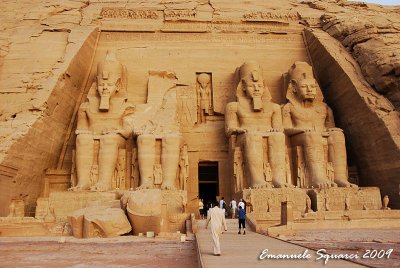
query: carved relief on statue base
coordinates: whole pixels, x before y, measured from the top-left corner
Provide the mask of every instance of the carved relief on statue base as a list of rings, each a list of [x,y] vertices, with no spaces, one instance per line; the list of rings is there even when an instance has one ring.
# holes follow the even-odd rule
[[[312,209],[315,211],[329,211],[352,210],[374,210],[381,209],[382,205],[381,197],[379,188],[375,187],[365,187],[357,189],[349,187],[348,188],[340,187],[333,187],[335,188],[323,189],[312,189],[307,191],[307,192],[311,199],[312,203]]]

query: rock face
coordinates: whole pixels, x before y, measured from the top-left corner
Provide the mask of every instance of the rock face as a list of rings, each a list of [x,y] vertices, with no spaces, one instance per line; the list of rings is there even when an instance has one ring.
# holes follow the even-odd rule
[[[197,196],[204,193],[206,184],[218,189],[212,194],[231,198],[238,186],[234,187],[233,169],[248,168],[242,165],[228,166],[229,161],[240,163],[240,152],[229,155],[232,144],[225,137],[225,106],[236,101],[236,91],[240,76],[236,69],[249,60],[257,60],[263,69],[262,74],[271,96],[271,102],[280,105],[286,104],[285,83],[282,77],[297,60],[311,64],[327,103],[332,108],[337,127],[344,130],[349,163],[358,169],[360,185],[380,187],[383,195],[389,195],[392,207],[400,207],[398,191],[400,163],[400,55],[400,6],[386,7],[365,3],[330,0],[244,1],[204,0],[152,1],[52,1],[38,1],[1,2],[3,8],[0,27],[0,216],[7,216],[11,199],[22,199],[25,205],[25,215],[33,215],[37,197],[78,185],[81,169],[88,175],[81,178],[97,190],[114,189],[157,188],[187,190],[188,211],[197,212]],[[117,129],[103,129],[98,133],[91,133],[93,157],[84,150],[79,152],[79,138],[75,137],[76,122],[87,98],[90,103],[99,91],[97,65],[105,59],[107,50],[115,50],[115,57],[128,70],[126,100],[135,106],[135,116],[126,122],[132,125],[131,137],[125,136],[124,146],[118,147],[106,172],[99,163],[108,163],[101,157],[106,135],[115,134]],[[216,167],[217,181],[202,179],[200,170],[209,170]],[[63,170],[64,176],[48,176],[46,169]],[[106,180],[107,186],[96,184],[104,172],[108,174]],[[77,154],[79,159],[85,158],[88,165],[82,169],[76,161]],[[265,166],[263,177],[279,169]],[[286,173],[287,181],[276,184],[297,182]],[[114,114],[97,121],[111,120]],[[126,117],[120,114],[116,121]],[[88,131],[97,128],[90,125]]]

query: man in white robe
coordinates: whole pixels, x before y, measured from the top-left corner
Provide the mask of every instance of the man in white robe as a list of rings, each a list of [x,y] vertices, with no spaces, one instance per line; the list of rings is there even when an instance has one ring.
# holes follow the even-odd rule
[[[227,226],[226,224],[224,211],[217,206],[219,205],[217,205],[210,209],[209,209],[206,223],[205,228],[207,229],[209,223],[211,220],[211,231],[214,244],[214,255],[219,256],[221,255],[220,244],[220,239],[222,235],[223,229],[223,227],[226,232],[227,230]]]

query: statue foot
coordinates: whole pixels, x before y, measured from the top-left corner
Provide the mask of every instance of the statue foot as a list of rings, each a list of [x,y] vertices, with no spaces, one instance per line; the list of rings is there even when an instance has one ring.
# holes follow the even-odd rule
[[[349,187],[353,188],[358,189],[358,185],[350,183],[346,180],[337,179],[339,180],[335,180],[335,183],[340,187]]]
[[[68,189],[68,191],[81,191],[88,190],[90,188],[89,184],[79,184],[75,186]]]
[[[314,183],[313,184],[314,188],[327,189],[325,188],[337,187],[337,184],[333,182],[331,182],[327,180],[320,180],[322,181],[318,181]]]
[[[280,181],[273,181],[273,184],[275,188],[294,188],[294,185],[293,185],[289,183],[284,183]]]
[[[176,190],[176,187],[172,185],[168,184],[162,184],[161,187],[162,190]]]
[[[91,187],[90,188],[91,191],[106,191],[110,190],[110,187],[103,183],[99,182],[97,183],[95,183],[97,184]]]

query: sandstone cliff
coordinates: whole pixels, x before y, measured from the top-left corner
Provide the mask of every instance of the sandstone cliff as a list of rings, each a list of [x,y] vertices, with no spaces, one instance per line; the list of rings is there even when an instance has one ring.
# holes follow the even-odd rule
[[[211,32],[217,35],[225,33],[240,33],[245,37],[249,30],[243,30],[242,25],[253,25],[250,31],[262,35],[284,35],[288,32],[306,30],[305,39],[313,65],[327,101],[331,105],[337,119],[337,125],[345,130],[347,144],[361,175],[360,185],[380,186],[383,194],[388,194],[396,206],[400,207],[399,193],[400,153],[400,121],[399,117],[400,103],[400,6],[389,7],[341,0],[301,1],[277,1],[180,0],[174,1],[105,0],[73,1],[2,1],[3,8],[0,22],[0,215],[7,215],[10,198],[24,198],[28,212],[33,210],[36,198],[41,194],[44,170],[48,168],[70,168],[62,165],[66,147],[73,134],[75,114],[88,89],[88,80],[100,31],[183,32]],[[174,30],[164,29],[173,25]]]

